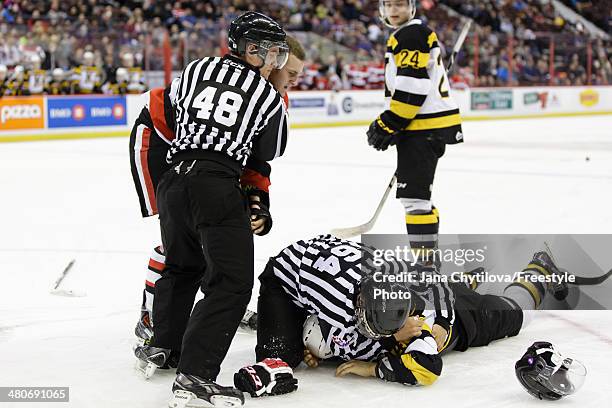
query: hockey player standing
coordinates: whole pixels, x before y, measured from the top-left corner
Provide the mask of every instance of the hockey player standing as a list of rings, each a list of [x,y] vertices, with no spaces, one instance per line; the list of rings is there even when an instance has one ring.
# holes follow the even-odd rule
[[[250,299],[253,282],[253,238],[246,200],[238,180],[250,156],[266,162],[283,154],[286,143],[287,131],[286,111],[281,96],[266,79],[272,70],[282,68],[288,59],[286,35],[280,25],[265,15],[249,11],[233,21],[228,34],[232,54],[221,58],[208,57],[191,62],[182,74],[175,99],[176,136],[172,143],[167,157],[172,166],[163,176],[157,189],[157,200],[166,262],[163,275],[156,283],[154,304],[155,316],[154,334],[150,347],[145,348],[151,359],[159,358],[163,364],[171,349],[181,349],[181,355],[173,388],[175,397],[171,404],[178,407],[195,398],[231,406],[242,405],[244,398],[241,392],[231,387],[220,387],[214,382]],[[191,310],[197,286],[192,283],[204,280],[205,297]],[[265,132],[268,127],[276,131]]]
[[[385,150],[391,145],[397,145],[397,195],[405,209],[405,218],[408,235],[413,248],[436,248],[439,222],[438,212],[431,202],[432,185],[438,160],[444,153],[446,144],[461,143],[463,138],[459,111],[449,92],[449,84],[436,34],[419,19],[414,19],[416,9],[415,0],[380,0],[380,14],[384,23],[396,30],[389,36],[385,58],[385,95],[388,108],[370,126],[367,132],[368,143],[377,150]]]

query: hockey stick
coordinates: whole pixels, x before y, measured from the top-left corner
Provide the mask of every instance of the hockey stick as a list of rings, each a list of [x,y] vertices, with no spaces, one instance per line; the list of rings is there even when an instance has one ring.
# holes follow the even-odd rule
[[[65,268],[62,273],[56,281],[52,290],[53,291],[59,290],[58,289],[60,285],[71,269],[75,262],[75,259],[72,259]]]
[[[447,71],[450,72],[455,62],[456,57],[458,54],[464,42],[471,27],[472,20],[468,20],[464,25],[461,31],[453,48],[448,65],[447,66]]]
[[[372,229],[387,199],[389,194],[393,188],[397,180],[395,173],[389,183],[378,205],[374,214],[371,219],[367,222],[363,224],[353,227],[332,229],[331,234],[339,238],[345,239],[368,232]]]
[[[575,275],[564,269],[560,269],[565,273],[574,277],[574,282],[567,282],[579,286],[583,286],[598,285],[602,283],[608,279],[612,274],[612,269],[606,273],[596,277],[584,277]],[[557,263],[550,246],[548,242],[544,241],[546,251],[549,255],[555,264]]]
[[[72,269],[76,259],[72,259],[64,269],[62,273],[56,281],[53,287],[50,292],[50,294],[62,296],[73,297],[82,297],[87,296],[85,292],[69,289],[64,289],[60,288],[61,284]]]
[[[612,274],[612,269],[604,274],[597,277],[582,277],[571,274],[575,278],[574,282],[568,282],[568,283],[581,286],[586,285],[597,285],[602,283],[608,279]]]
[[[368,222],[354,227],[340,228],[332,229],[331,234],[339,238],[346,239],[358,235],[366,233],[372,229],[375,224],[380,213],[387,199],[390,192],[393,188],[397,180],[396,174],[394,174],[385,191],[380,202],[379,203],[373,216]],[[464,25],[453,48],[449,63],[447,67],[447,71],[451,70],[454,64],[456,57],[466,38],[472,23],[472,20],[468,20]]]

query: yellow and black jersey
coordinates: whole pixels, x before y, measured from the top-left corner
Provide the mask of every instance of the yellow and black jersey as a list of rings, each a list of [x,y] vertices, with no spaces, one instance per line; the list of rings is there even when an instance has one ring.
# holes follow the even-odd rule
[[[123,82],[119,83],[107,83],[103,85],[102,90],[105,94],[116,95],[124,95],[128,93],[128,83],[126,82]]]
[[[127,93],[132,94],[141,94],[149,90],[144,81],[144,74],[141,68],[137,67],[131,67],[133,68],[128,68],[128,72],[129,78],[127,86]]]
[[[413,338],[407,342],[398,342],[392,337],[382,339],[381,342],[387,351],[378,356],[375,373],[377,377],[387,381],[397,382],[410,385],[432,385],[440,375],[442,370],[442,360],[438,352],[436,343],[432,333],[435,314],[427,311],[416,314],[418,318],[424,321],[421,336]]]
[[[72,84],[73,90],[75,94],[85,94],[98,93],[100,92],[103,79],[103,73],[101,69],[97,67],[86,66],[82,65],[74,69]]]
[[[59,81],[55,81],[51,80],[45,87],[45,92],[50,95],[67,95],[71,93],[71,86],[70,82],[66,80]]]
[[[7,90],[7,80],[0,80],[0,97],[1,97],[5,95]]]
[[[416,18],[395,31],[388,40],[385,58],[385,84],[386,110],[380,117],[383,123],[394,131],[425,132],[429,133],[433,130],[438,130],[445,135],[448,143],[462,142],[461,121],[458,107],[450,95],[449,84],[436,34],[421,21]]]
[[[11,79],[6,82],[5,96],[20,96],[29,95],[27,88],[23,80]]]

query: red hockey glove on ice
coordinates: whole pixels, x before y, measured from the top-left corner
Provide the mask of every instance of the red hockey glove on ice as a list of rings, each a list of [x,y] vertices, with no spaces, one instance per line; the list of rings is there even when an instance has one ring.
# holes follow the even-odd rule
[[[297,380],[293,376],[293,372],[290,366],[281,359],[273,358],[268,358],[253,365],[244,367],[234,374],[234,384],[237,389],[248,393],[253,397],[257,397],[265,395],[277,395],[289,393],[298,389]]]

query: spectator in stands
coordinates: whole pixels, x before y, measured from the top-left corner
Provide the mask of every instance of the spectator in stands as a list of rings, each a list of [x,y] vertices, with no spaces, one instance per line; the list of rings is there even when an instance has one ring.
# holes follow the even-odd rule
[[[533,57],[532,55],[526,55],[525,63],[521,72],[521,76],[520,78],[521,82],[526,84],[533,85],[538,84],[540,80],[540,76]]]
[[[182,1],[160,2],[150,0],[126,1],[91,0],[8,0],[0,2],[0,63],[12,67],[25,62],[23,53],[39,47],[45,51],[41,56],[43,68],[61,67],[67,69],[80,65],[83,51],[77,49],[99,50],[96,59],[104,62],[105,72],[110,73],[110,68],[120,54],[128,51],[135,55],[146,55],[149,69],[163,69],[163,47],[166,28],[170,28],[172,60],[175,69],[180,69],[187,61],[202,55],[219,55],[225,40],[223,34],[229,21],[243,10],[256,7],[282,21],[288,29],[314,33],[327,41],[341,45],[339,54],[358,61],[368,61],[366,72],[385,52],[383,27],[377,19],[377,2],[369,0],[293,0],[254,2],[243,0],[218,0],[207,2]],[[507,35],[513,35],[515,43],[516,78],[520,84],[532,84],[541,57],[547,53],[550,44],[544,32],[554,32],[573,37],[556,37],[559,75],[568,74],[553,78],[553,82],[586,81],[586,76],[571,74],[580,71],[572,61],[572,54],[578,54],[580,65],[586,71],[586,37],[591,35],[581,23],[571,23],[562,18],[549,0],[440,0],[436,2],[421,2],[420,16],[437,30],[441,44],[449,47],[456,39],[459,18],[449,11],[448,7],[478,22],[471,33],[480,37],[478,77],[471,83],[505,85],[502,78],[507,78]],[[609,33],[612,14],[609,0],[562,0]],[[610,39],[593,45],[592,83],[610,83]],[[319,88],[337,82],[333,74],[322,68],[320,81],[313,79],[304,88]],[[460,69],[473,63],[475,49],[467,43],[457,64]],[[310,61],[328,58],[329,50],[317,48],[309,51]],[[344,81],[347,75],[337,68],[335,75]],[[317,72],[325,65],[319,61],[313,71]],[[365,88],[378,86],[368,79]],[[137,58],[136,65],[143,67],[142,60]]]

